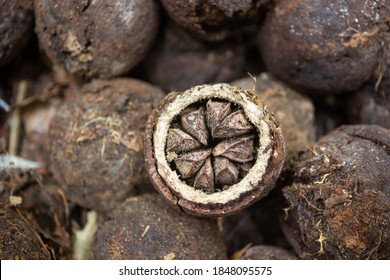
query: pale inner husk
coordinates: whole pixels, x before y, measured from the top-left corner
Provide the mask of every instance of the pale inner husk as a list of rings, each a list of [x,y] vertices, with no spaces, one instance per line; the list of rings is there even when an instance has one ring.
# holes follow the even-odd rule
[[[230,201],[239,198],[240,194],[247,192],[258,186],[258,183],[262,178],[266,170],[267,165],[273,149],[269,149],[265,153],[265,148],[271,143],[269,126],[263,119],[265,108],[252,102],[242,89],[232,87],[227,84],[216,84],[214,85],[204,85],[195,87],[186,91],[170,103],[161,114],[156,124],[156,130],[154,135],[160,135],[153,138],[154,150],[157,163],[158,172],[168,186],[176,192],[181,194],[184,199],[197,203],[206,204],[211,204],[218,203],[225,204]],[[196,189],[180,180],[180,175],[171,169],[166,158],[165,148],[168,131],[171,121],[184,109],[194,103],[203,99],[209,99],[211,98],[219,98],[227,100],[242,107],[246,115],[251,122],[257,129],[259,140],[259,147],[257,151],[257,160],[246,176],[238,183],[231,186],[226,190],[209,194]],[[230,94],[233,89],[237,90],[239,94]]]

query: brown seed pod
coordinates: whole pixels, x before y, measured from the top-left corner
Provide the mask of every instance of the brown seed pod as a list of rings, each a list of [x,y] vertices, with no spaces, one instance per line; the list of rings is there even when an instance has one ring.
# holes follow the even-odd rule
[[[388,170],[390,161],[390,130],[374,125],[355,125],[351,126],[343,126],[331,133],[323,137],[312,147],[303,152],[294,163],[289,171],[292,175],[291,184],[283,188],[283,194],[288,202],[286,216],[282,222],[282,226],[287,238],[300,258],[337,259],[390,259],[390,253],[390,174]]]
[[[245,58],[244,47],[241,43],[231,40],[218,44],[208,44],[198,40],[193,37],[184,30],[171,22],[168,22],[150,53],[142,64],[142,67],[145,73],[145,78],[153,84],[160,87],[167,92],[174,91],[181,91],[200,84],[209,83],[228,82],[241,76],[244,72]]]
[[[269,0],[248,0],[232,1],[210,0],[205,1],[201,0],[188,1],[162,0],[162,4],[169,15],[174,21],[202,39],[209,41],[220,41],[236,33],[247,25],[254,24],[261,15]]]
[[[226,84],[215,84],[198,86],[181,93],[174,92],[168,95],[156,110],[152,112],[147,123],[145,138],[145,151],[146,163],[150,178],[156,189],[173,205],[190,214],[209,217],[233,214],[265,196],[274,186],[284,161],[284,141],[280,129],[272,116],[257,97],[250,91],[230,86]],[[181,136],[175,139],[177,130],[186,135],[185,139],[191,139],[191,144]]]
[[[35,4],[36,28],[40,45],[53,64],[59,65],[70,73],[82,78],[90,78],[94,77],[107,78],[117,76],[128,71],[142,60],[151,46],[158,29],[158,8],[155,0],[145,0],[93,1],[71,1],[37,0]]]
[[[266,67],[276,76],[290,85],[305,90],[311,94],[318,94],[322,93],[333,94],[355,90],[371,77],[381,63],[388,50],[389,27],[386,23],[388,16],[386,9],[386,1],[374,0],[365,1],[361,0],[346,0],[342,1],[322,0],[282,0],[277,2],[275,8],[267,14],[267,17],[260,31],[258,43]]]
[[[152,109],[163,99],[164,95],[161,90],[147,83],[132,79],[119,78],[108,80],[95,80],[77,90],[77,97],[64,104],[51,121],[49,131],[50,165],[54,176],[64,189],[69,200],[77,203],[84,207],[104,211],[111,209],[130,195],[134,189],[134,185],[143,184],[147,178],[144,166],[143,147],[143,135],[147,118]]]
[[[242,252],[242,254],[240,258],[242,260],[297,260],[297,257],[292,253],[282,248],[274,246],[262,245],[257,245],[259,246],[254,246],[247,249]]]
[[[156,194],[148,194],[140,196],[129,198],[111,213],[108,221],[102,224],[97,233],[92,248],[96,259],[142,259],[146,260],[159,259],[176,259],[180,260],[189,259],[227,259],[226,249],[218,227],[216,221],[203,219],[198,219],[176,211],[166,204],[161,197]]]
[[[390,76],[383,79],[377,90],[374,85],[370,84],[367,85],[358,90],[348,101],[346,105],[348,113],[349,120],[353,123],[376,124],[386,128],[390,129]]]
[[[281,207],[283,201],[279,197],[279,190],[277,186],[270,194],[254,204],[235,215],[226,216],[221,219],[221,227],[223,231],[225,243],[227,247],[228,253],[234,259],[238,259],[245,249],[252,245],[254,246],[267,244],[282,247],[288,247],[289,245],[280,227],[279,218],[283,211]],[[277,180],[280,181],[281,177]]]
[[[2,66],[15,56],[24,46],[27,42],[33,30],[33,0],[15,0],[11,1],[5,0],[0,0],[0,67]]]

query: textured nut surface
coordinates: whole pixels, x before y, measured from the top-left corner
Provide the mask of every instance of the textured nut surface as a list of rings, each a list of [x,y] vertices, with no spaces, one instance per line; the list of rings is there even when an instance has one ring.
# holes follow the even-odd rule
[[[284,142],[280,129],[261,102],[252,92],[230,86],[226,84],[215,84],[198,86],[181,93],[170,93],[155,111],[151,114],[147,123],[145,138],[145,146],[146,164],[152,182],[158,191],[172,204],[191,214],[202,216],[220,216],[234,213],[256,201],[267,194],[273,187],[284,161]],[[187,134],[199,142],[192,141],[191,145],[197,147],[192,151],[187,144],[175,152],[169,144],[179,141],[170,140],[170,131],[173,128]],[[179,153],[189,148],[190,152]],[[183,121],[189,124],[182,125]]]
[[[69,200],[85,207],[103,211],[114,208],[121,201],[127,198],[134,190],[135,185],[141,184],[144,186],[147,179],[143,157],[143,134],[148,115],[164,96],[161,90],[147,83],[133,79],[119,78],[108,80],[96,80],[83,86],[77,91],[78,97],[65,103],[58,111],[56,115],[51,121],[49,134],[50,160],[54,176],[64,189]]]
[[[2,200],[0,200],[0,259],[5,260],[39,260],[50,259],[51,257],[50,253],[41,239],[38,233],[31,222],[18,210],[9,206]]]
[[[371,0],[346,0],[342,1],[320,0],[283,0],[277,2],[275,8],[267,14],[267,17],[260,31],[258,44],[267,69],[276,76],[290,85],[305,90],[312,95],[321,93],[334,94],[358,89],[364,82],[368,80],[380,63],[384,62],[383,55],[387,52],[386,41],[389,33],[386,21],[387,13],[385,1]]]
[[[241,0],[239,1],[203,0],[183,1],[169,0],[162,0],[161,2],[169,15],[173,20],[202,39],[209,41],[220,41],[236,33],[245,26],[255,22],[261,15],[263,10],[270,1],[268,0]]]
[[[288,240],[300,258],[337,259],[390,259],[390,173],[388,172],[390,159],[390,130],[374,125],[351,125],[341,127],[329,134],[320,138],[316,144],[301,153],[290,169],[292,184],[283,188],[283,194],[288,203],[286,219],[282,220],[282,227]]]
[[[242,256],[239,258],[242,260],[297,260],[297,257],[292,253],[282,248],[274,246],[264,245],[258,245],[249,248],[243,252]]]
[[[109,220],[101,225],[96,235],[92,248],[94,254],[97,259],[142,259],[146,260],[159,259],[174,259],[178,260],[191,259],[227,259],[226,248],[218,228],[216,221],[212,220],[195,218],[174,210],[157,194],[147,194],[130,198],[125,201],[110,214]]]
[[[31,0],[15,0],[11,1],[5,0],[0,0],[0,67],[2,66],[15,56],[25,45],[30,37],[33,27],[33,5]]]
[[[388,76],[383,78],[377,89],[375,89],[375,85],[369,84],[359,89],[348,101],[347,108],[349,119],[352,123],[376,124],[386,128],[390,129],[390,64],[388,67]]]
[[[177,26],[172,22],[168,22],[159,35],[151,51],[142,64],[146,80],[168,92],[175,91],[183,91],[189,88],[200,84],[226,82],[231,81],[240,77],[245,73],[244,69],[245,63],[245,45],[241,44],[234,40],[230,40],[216,44],[208,44],[196,39],[181,28]]]
[[[151,46],[158,29],[158,7],[154,0],[144,0],[94,1],[67,1],[35,0],[36,30],[39,39],[40,45],[53,64],[61,65],[70,73],[82,78],[89,78],[94,77],[107,78],[117,76],[126,72],[136,65],[144,57]]]

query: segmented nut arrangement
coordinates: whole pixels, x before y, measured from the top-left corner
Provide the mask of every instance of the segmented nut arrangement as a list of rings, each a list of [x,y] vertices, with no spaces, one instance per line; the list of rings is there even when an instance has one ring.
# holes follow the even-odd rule
[[[146,165],[153,183],[156,188],[169,202],[187,212],[198,216],[220,216],[234,213],[256,201],[267,194],[273,188],[284,161],[284,143],[280,129],[259,99],[250,91],[230,86],[226,84],[197,86],[181,93],[174,92],[168,95],[161,104],[150,116],[147,124],[145,140]]]
[[[225,189],[239,181],[239,179],[244,177],[248,171],[253,165],[255,135],[253,135],[254,127],[245,117],[244,112],[240,109],[232,110],[232,106],[231,102],[217,101],[209,99],[206,104],[202,104],[197,108],[192,109],[188,108],[188,112],[184,112],[178,116],[178,120],[172,123],[171,128],[169,128],[166,149],[168,161],[175,163],[172,166],[176,168],[181,176],[187,184],[204,191],[211,193]]]

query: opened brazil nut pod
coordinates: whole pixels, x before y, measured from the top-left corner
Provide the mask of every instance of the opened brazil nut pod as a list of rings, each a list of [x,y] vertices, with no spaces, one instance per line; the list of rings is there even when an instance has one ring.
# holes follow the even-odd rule
[[[183,92],[171,92],[150,115],[146,126],[145,141],[145,150],[146,166],[153,185],[169,203],[190,214],[202,217],[217,217],[235,213],[267,195],[274,186],[283,165],[285,152],[284,142],[280,128],[260,99],[252,91],[223,84],[197,86]]]

